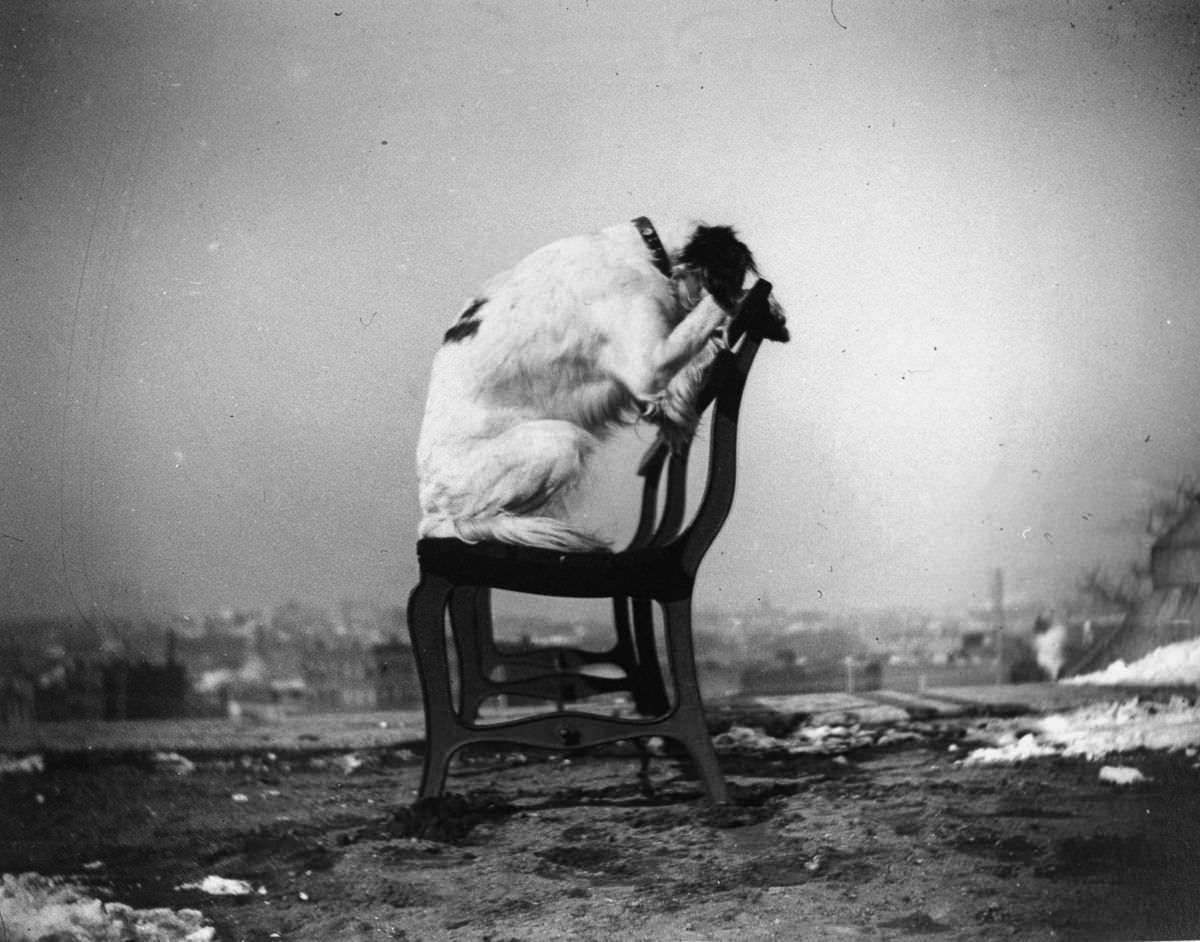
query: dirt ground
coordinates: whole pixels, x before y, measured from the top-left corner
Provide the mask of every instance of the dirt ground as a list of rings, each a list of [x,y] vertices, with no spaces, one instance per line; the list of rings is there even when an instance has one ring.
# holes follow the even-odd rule
[[[619,750],[567,757],[493,752],[459,762],[447,799],[413,804],[421,757],[397,748],[324,755],[263,753],[202,760],[185,772],[142,755],[49,759],[43,773],[0,777],[0,872],[63,875],[99,896],[139,907],[197,908],[223,940],[586,940],[1023,939],[1200,938],[1200,772],[1184,754],[1144,753],[1122,757],[1150,779],[1129,787],[1100,781],[1097,763],[1053,757],[1002,767],[962,766],[972,723],[958,720],[918,724],[890,741],[797,757],[756,751],[722,758],[737,801],[729,808],[708,807],[687,764],[665,755],[652,760],[649,783],[639,783],[639,760]],[[256,892],[245,896],[214,896],[181,887],[210,875],[248,880]]]

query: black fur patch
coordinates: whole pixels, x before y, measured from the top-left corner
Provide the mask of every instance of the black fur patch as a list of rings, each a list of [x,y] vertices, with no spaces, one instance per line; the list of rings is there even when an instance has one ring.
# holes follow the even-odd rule
[[[475,317],[476,313],[487,303],[488,298],[477,298],[460,314],[458,320],[444,333],[444,342],[455,342],[463,340],[473,335],[478,329],[481,322],[480,318]]]
[[[726,226],[708,226],[700,225],[681,253],[679,261],[683,264],[697,268],[703,272],[705,286],[714,299],[724,308],[732,308],[740,296],[747,273],[757,274],[756,264],[749,248],[738,239],[734,228]]]

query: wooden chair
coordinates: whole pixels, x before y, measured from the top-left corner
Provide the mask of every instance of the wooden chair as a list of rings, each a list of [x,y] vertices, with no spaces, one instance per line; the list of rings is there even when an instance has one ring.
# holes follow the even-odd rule
[[[420,794],[426,797],[441,795],[452,755],[468,744],[501,742],[560,751],[653,736],[675,739],[689,751],[711,801],[726,802],[727,791],[706,726],[692,646],[691,600],[698,567],[727,517],[734,496],[738,415],[746,379],[762,340],[787,337],[769,308],[770,284],[760,279],[747,295],[731,325],[728,348],[717,354],[697,401],[697,412],[712,407],[708,472],[703,495],[689,524],[684,527],[688,449],[672,454],[660,437],[650,447],[638,468],[644,485],[639,525],[628,547],[618,552],[566,552],[489,542],[470,544],[451,538],[424,538],[417,543],[421,577],[409,598],[408,623],[424,697],[426,748]],[[492,634],[491,593],[492,589],[554,597],[612,598],[616,641],[611,650],[600,652],[564,647],[538,649],[535,656],[498,649]],[[479,724],[479,707],[490,697],[513,694],[554,701],[556,709],[502,722]],[[637,716],[602,715],[566,707],[568,702],[618,690],[631,693]],[[660,606],[670,694],[659,662],[653,617],[654,605]],[[458,697],[454,696],[446,635],[447,615],[456,653]],[[600,676],[586,668],[601,663],[620,668],[620,676]],[[664,468],[666,472],[666,499],[659,500]]]

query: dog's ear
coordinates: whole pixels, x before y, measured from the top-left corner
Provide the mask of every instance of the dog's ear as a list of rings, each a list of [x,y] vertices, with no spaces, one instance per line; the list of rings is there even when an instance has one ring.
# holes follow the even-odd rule
[[[705,287],[716,302],[727,310],[732,310],[741,297],[745,280],[748,274],[758,274],[751,250],[738,239],[733,227],[698,225],[680,255],[680,263],[701,270]]]

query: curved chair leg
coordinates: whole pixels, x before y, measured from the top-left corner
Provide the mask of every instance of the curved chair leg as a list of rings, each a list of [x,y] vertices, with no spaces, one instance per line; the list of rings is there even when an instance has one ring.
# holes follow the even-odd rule
[[[676,692],[676,708],[674,724],[678,731],[676,736],[691,754],[701,780],[711,801],[718,804],[729,801],[728,791],[708,729],[694,663],[690,598],[663,603],[666,639],[670,663],[670,673],[674,679]]]
[[[421,797],[432,797],[442,793],[450,759],[458,745],[456,732],[460,725],[453,704],[445,635],[445,613],[452,586],[447,580],[423,574],[421,579],[410,595],[408,606],[408,625],[423,695],[426,736],[426,745],[420,792]]]
[[[434,737],[427,736],[426,748],[418,794],[421,798],[440,797],[444,790],[450,762],[457,749],[457,745],[452,746]]]

